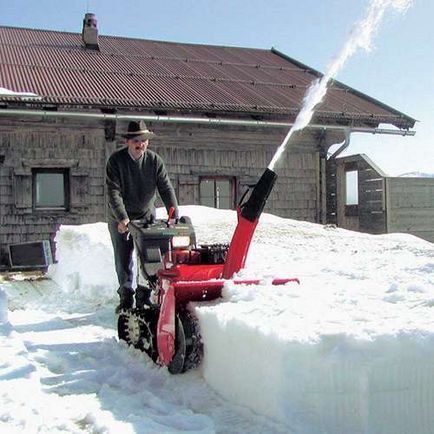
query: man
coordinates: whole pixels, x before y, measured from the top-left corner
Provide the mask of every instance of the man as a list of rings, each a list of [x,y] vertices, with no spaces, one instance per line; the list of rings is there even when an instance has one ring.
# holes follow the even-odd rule
[[[150,221],[155,218],[155,208],[154,203],[157,190],[161,197],[167,210],[174,206],[175,212],[174,218],[178,216],[178,205],[176,197],[162,158],[153,151],[148,150],[149,140],[155,134],[149,130],[144,122],[130,121],[127,132],[123,137],[126,139],[126,147],[114,152],[110,157],[106,166],[106,181],[110,211],[108,225],[114,251],[115,266],[119,284],[118,293],[120,297],[120,303],[116,310],[133,308],[135,291],[132,287],[132,265],[133,243],[132,238],[127,236],[129,221],[137,219],[144,219]],[[144,303],[149,302],[150,289],[140,286],[136,290],[136,307],[141,307]]]

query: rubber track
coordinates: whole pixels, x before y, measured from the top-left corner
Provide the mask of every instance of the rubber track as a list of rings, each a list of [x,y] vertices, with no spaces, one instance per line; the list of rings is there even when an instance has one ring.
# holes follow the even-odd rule
[[[179,317],[183,326],[186,339],[186,352],[183,371],[184,372],[190,369],[193,369],[199,366],[203,356],[203,345],[199,329],[199,324],[197,318],[186,308],[184,308],[179,310]]]

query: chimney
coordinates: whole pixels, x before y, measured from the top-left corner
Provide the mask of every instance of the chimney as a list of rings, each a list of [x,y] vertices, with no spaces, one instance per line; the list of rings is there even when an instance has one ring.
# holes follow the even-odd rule
[[[86,13],[83,22],[82,39],[87,49],[99,50],[98,41],[98,34],[97,21],[94,13]]]

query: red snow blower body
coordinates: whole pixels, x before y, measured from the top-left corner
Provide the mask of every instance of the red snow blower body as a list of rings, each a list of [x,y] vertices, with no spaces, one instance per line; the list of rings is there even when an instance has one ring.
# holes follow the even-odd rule
[[[135,308],[121,311],[118,320],[118,328],[119,338],[144,351],[156,362],[167,367],[171,373],[179,373],[197,366],[200,362],[203,348],[197,321],[187,307],[188,303],[213,300],[220,297],[225,280],[232,279],[233,275],[243,268],[254,232],[268,197],[278,176],[267,168],[253,189],[247,201],[238,205],[237,212],[238,222],[230,244],[196,245],[195,232],[188,217],[183,217],[176,223],[171,223],[170,216],[168,221],[158,220],[152,224],[136,221],[130,222],[129,229],[134,241],[141,273],[147,280],[154,294],[154,302],[139,309]],[[278,285],[299,281],[295,278],[291,279],[274,279],[272,283]],[[258,284],[259,280],[232,280],[236,284]]]

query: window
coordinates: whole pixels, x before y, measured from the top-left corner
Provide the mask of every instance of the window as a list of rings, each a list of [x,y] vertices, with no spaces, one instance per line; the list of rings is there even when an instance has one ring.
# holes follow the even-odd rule
[[[200,204],[206,206],[222,209],[234,209],[234,182],[233,178],[215,177],[200,178]]]
[[[53,169],[40,168],[32,170],[33,206],[34,209],[46,209],[67,210],[69,207],[69,169]]]
[[[346,198],[345,205],[358,205],[359,201],[358,196],[358,170],[350,171],[345,172],[346,174]]]

